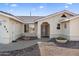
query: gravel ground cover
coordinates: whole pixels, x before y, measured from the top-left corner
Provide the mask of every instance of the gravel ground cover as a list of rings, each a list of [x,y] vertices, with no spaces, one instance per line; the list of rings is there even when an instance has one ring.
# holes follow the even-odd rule
[[[0,52],[0,56],[40,56],[40,52],[39,48],[37,44],[34,45],[30,47],[19,50],[11,51],[4,52]]]
[[[78,41],[76,42],[68,42],[64,44],[58,43],[54,41],[53,42],[51,41],[47,42],[41,42],[37,44],[30,46],[30,47],[18,50],[11,51],[1,52],[0,51],[0,56],[79,56],[79,42]]]

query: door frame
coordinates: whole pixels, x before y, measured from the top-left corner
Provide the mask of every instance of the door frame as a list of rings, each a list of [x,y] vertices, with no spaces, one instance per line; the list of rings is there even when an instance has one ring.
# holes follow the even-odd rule
[[[50,36],[50,24],[47,22],[43,22],[41,25],[41,38],[49,38]]]

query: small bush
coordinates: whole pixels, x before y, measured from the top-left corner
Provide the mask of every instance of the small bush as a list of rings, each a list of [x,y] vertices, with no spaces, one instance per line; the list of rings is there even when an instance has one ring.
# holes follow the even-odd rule
[[[62,37],[58,37],[55,39],[62,40],[67,40],[67,39]]]

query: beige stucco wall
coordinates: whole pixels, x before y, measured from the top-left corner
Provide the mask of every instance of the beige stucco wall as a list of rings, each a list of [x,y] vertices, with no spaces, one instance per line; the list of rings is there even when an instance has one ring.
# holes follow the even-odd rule
[[[57,28],[57,24],[61,22],[60,21],[64,19],[64,18],[61,17],[62,14],[57,14],[59,15],[51,16],[42,20],[38,21],[38,25],[37,34],[38,38],[41,38],[41,24],[44,22],[48,22],[50,25],[50,38],[61,36],[61,35],[58,34],[62,34],[61,29],[59,31]],[[66,13],[68,19],[68,17],[70,17],[72,16]],[[64,31],[67,35],[69,33],[66,33],[66,30]],[[63,32],[63,34],[64,34],[64,33]]]
[[[67,38],[69,41],[70,37],[70,22],[68,21],[69,22],[65,22],[61,23],[61,35],[60,33],[61,37]],[[66,27],[65,29],[65,25],[66,23]]]
[[[61,33],[62,31],[62,35],[60,35],[70,40],[71,41],[79,41],[79,16],[78,18],[72,19],[70,21],[64,22],[62,24],[61,22],[62,26],[61,29],[62,27]],[[67,28],[65,28],[67,29],[63,28],[65,23],[67,24]]]
[[[10,31],[9,29],[10,33],[10,42],[17,39],[17,38],[21,37],[24,31],[23,28],[23,24],[19,22],[14,20],[14,19],[9,18],[9,27]]]
[[[9,33],[9,18],[2,15],[0,15],[0,24],[1,22],[0,29],[0,43],[6,44],[9,43],[10,38]],[[8,31],[8,32],[7,33],[7,31]]]
[[[12,42],[12,41],[17,39],[17,38],[22,36],[24,29],[23,31],[24,27],[23,29],[23,23],[21,23],[17,21],[15,21],[15,20],[10,18],[3,15],[0,15],[0,34],[1,32],[0,37],[0,43],[7,44]]]
[[[70,40],[73,41],[79,41],[79,16],[78,18],[72,19],[70,22]]]

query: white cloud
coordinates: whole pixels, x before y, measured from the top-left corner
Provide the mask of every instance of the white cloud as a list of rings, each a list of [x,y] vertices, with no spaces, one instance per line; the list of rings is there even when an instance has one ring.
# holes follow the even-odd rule
[[[63,6],[66,8],[70,7],[66,5],[67,6]]]
[[[12,4],[9,6],[14,7],[18,6],[16,5],[18,4]]]
[[[72,5],[72,3],[68,3],[66,4]]]
[[[12,12],[14,10],[10,9],[12,10],[8,10]]]
[[[15,7],[19,5],[15,4],[5,3],[6,7],[7,6]]]
[[[40,9],[44,8],[44,6],[40,6]]]

